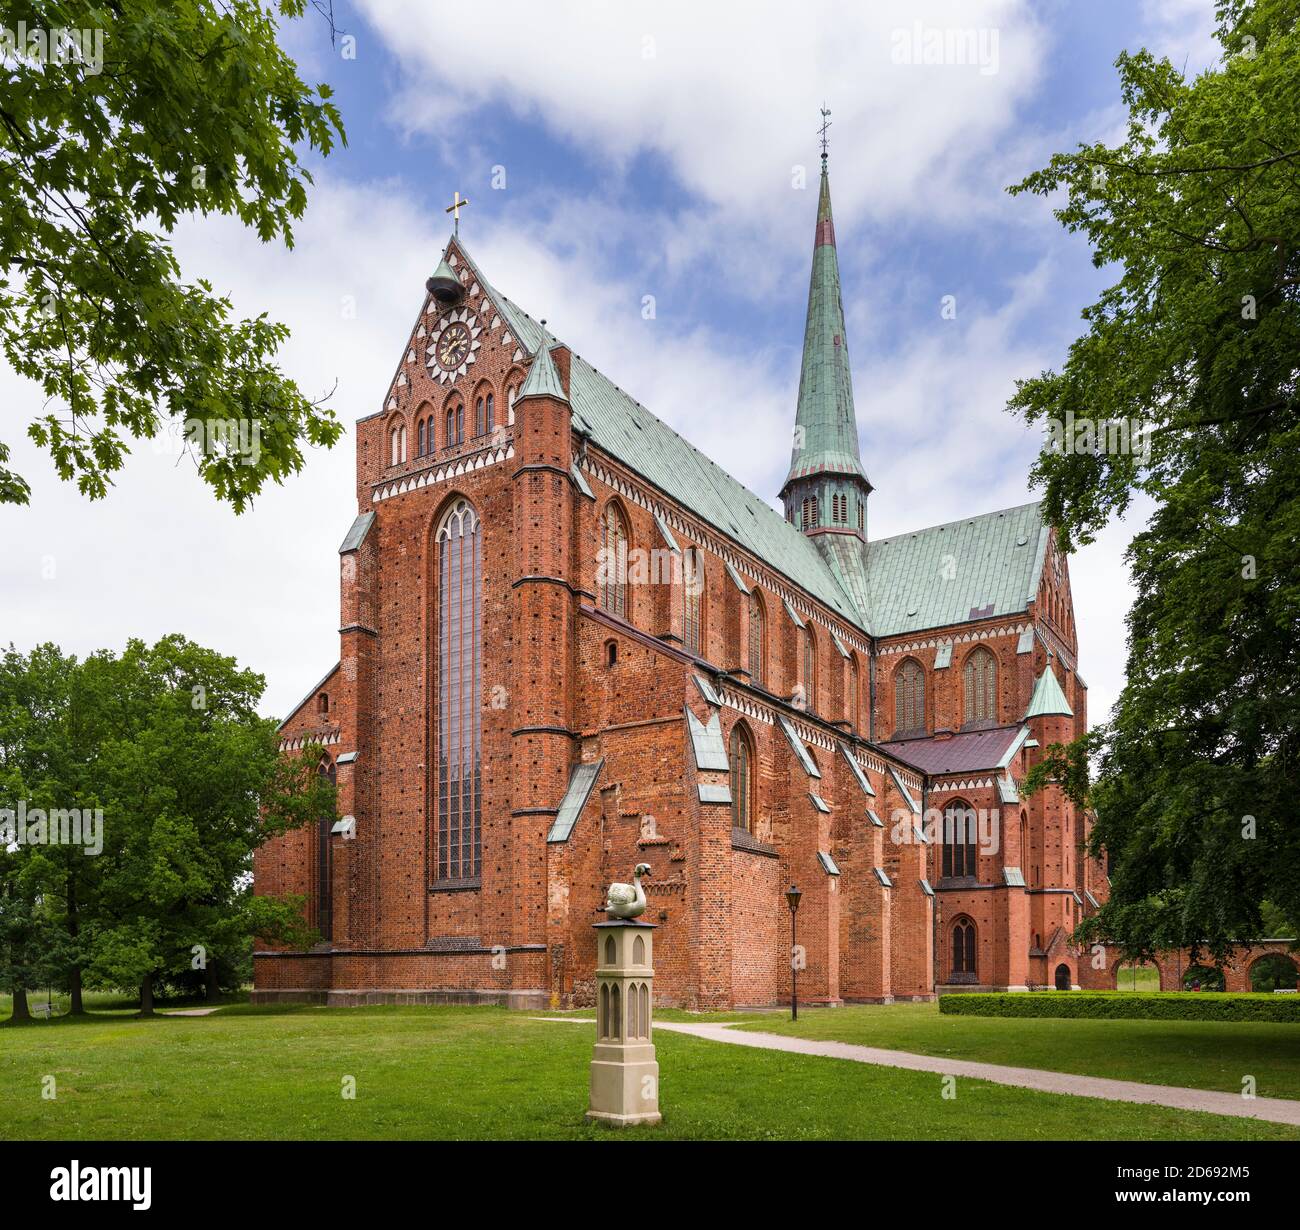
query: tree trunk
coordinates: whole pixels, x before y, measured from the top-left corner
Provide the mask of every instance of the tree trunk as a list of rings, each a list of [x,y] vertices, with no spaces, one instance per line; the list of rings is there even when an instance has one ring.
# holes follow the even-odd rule
[[[205,994],[208,1001],[216,1001],[220,995],[216,962],[209,957],[205,969]]]
[[[148,1017],[154,1015],[153,996],[153,976],[151,972],[143,978],[140,990],[140,1017]]]
[[[84,1014],[82,979],[82,970],[79,962],[72,966],[70,973],[70,1014],[75,1015]],[[75,877],[70,877],[68,896],[68,927],[69,933],[75,943],[79,933],[79,923],[77,909]]]
[[[15,1022],[25,1022],[31,1020],[27,997],[27,991],[25,987],[15,987],[12,997],[12,1015],[11,1020]]]

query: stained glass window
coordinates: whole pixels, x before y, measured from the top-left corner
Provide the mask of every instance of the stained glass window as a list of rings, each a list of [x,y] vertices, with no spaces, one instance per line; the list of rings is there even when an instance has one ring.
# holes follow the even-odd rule
[[[462,499],[446,514],[437,534],[438,562],[438,706],[436,879],[476,879],[481,873],[481,675],[482,671],[481,528],[473,508]]]
[[[942,875],[948,877],[975,876],[977,872],[977,812],[968,804],[961,801],[954,801],[945,808],[943,818]]]
[[[626,523],[622,513],[616,505],[608,504],[602,517],[601,535],[602,539],[601,557],[598,562],[598,585],[601,607],[621,617],[627,616],[627,568],[628,536]]]
[[[955,974],[975,975],[976,969],[975,926],[968,920],[959,920],[953,928],[952,937],[952,967]]]
[[[964,668],[964,719],[967,723],[996,719],[996,662],[993,655],[985,647],[978,647],[967,657]]]
[[[748,670],[753,683],[761,685],[764,681],[764,610],[762,600],[757,593],[752,593],[749,602]]]
[[[731,786],[733,827],[752,832],[752,788],[751,783],[752,749],[749,739],[742,725],[733,726],[730,743]]]
[[[924,671],[918,662],[909,658],[902,663],[895,674],[895,735],[923,731],[925,727],[925,694]]]
[[[692,653],[701,654],[702,638],[702,612],[705,578],[702,552],[696,548],[690,548],[683,554],[683,600],[684,604],[683,637],[685,648]]]

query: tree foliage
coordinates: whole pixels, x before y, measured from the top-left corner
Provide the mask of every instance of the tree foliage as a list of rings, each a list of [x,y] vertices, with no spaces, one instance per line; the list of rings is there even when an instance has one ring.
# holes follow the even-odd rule
[[[276,723],[257,714],[265,680],[226,657],[175,635],[150,646],[132,640],[120,656],[101,651],[78,663],[47,644],[24,656],[11,648],[0,660],[0,807],[103,809],[102,851],[92,854],[77,846],[21,844],[0,854],[0,891],[14,903],[0,918],[15,939],[0,957],[0,978],[21,982],[31,977],[28,936],[36,922],[57,924],[60,932],[56,963],[69,983],[83,970],[99,985],[139,986],[147,1010],[155,983],[179,980],[217,960],[234,968],[252,936],[301,944],[307,939],[299,900],[252,896],[250,877],[253,850],[271,837],[334,814],[334,787],[316,769],[322,749],[310,748],[292,761],[280,756]]]
[[[1044,489],[1045,512],[1069,544],[1087,543],[1141,492],[1155,507],[1127,553],[1138,598],[1128,616],[1127,679],[1110,724],[1086,745],[1056,750],[1053,771],[1096,809],[1093,852],[1109,851],[1113,867],[1110,903],[1085,926],[1087,937],[1113,940],[1133,952],[1189,943],[1216,955],[1261,933],[1263,904],[1271,901],[1293,927],[1300,919],[1300,826],[1297,822],[1297,740],[1300,723],[1300,418],[1296,384],[1300,358],[1300,9],[1295,0],[1229,0],[1218,8],[1222,62],[1192,80],[1144,50],[1117,61],[1129,121],[1124,141],[1059,155],[1011,190],[1061,198],[1055,216],[1091,241],[1096,266],[1116,269],[1118,278],[1084,314],[1088,331],[1071,345],[1064,368],[1021,382],[1009,408],[1033,425],[1134,421],[1152,425],[1150,455],[1044,447],[1031,475]],[[1080,757],[1097,749],[1097,779],[1088,793],[1078,774]]]
[[[327,84],[309,88],[276,42],[276,16],[301,15],[305,0],[120,0],[83,4],[14,0],[4,6],[10,53],[0,63],[0,344],[14,370],[40,384],[47,401],[27,432],[52,457],[57,473],[91,498],[103,498],[129,451],[129,440],[152,437],[187,420],[239,426],[237,433],[195,435],[195,459],[201,477],[239,512],[269,479],[279,482],[302,467],[304,445],[333,445],[342,429],[332,412],[308,400],[274,363],[288,329],[263,315],[236,321],[229,302],[204,281],[185,283],[167,237],[185,215],[231,214],[265,241],[292,244],[292,222],[303,215],[311,174],[298,155],[303,147],[325,156],[345,134]],[[10,447],[0,440],[0,502],[27,503],[30,484],[8,466]]]

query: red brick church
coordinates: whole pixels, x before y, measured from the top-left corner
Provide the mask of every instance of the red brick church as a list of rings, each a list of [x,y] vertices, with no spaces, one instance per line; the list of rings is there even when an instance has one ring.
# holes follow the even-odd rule
[[[453,235],[420,305],[381,410],[357,423],[357,514],[341,543],[340,657],[282,726],[285,751],[323,743],[342,817],[270,842],[254,861],[258,892],[302,895],[320,941],[307,951],[258,951],[255,995],[329,1002],[494,1002],[526,1007],[589,1002],[604,887],[648,863],[646,920],[658,924],[656,986],[663,1002],[705,1008],[770,1005],[789,995],[792,963],[787,888],[797,888],[800,999],[824,1003],[930,998],[940,989],[1079,985],[1082,971],[1068,935],[1105,896],[1106,876],[1085,854],[1086,817],[1055,788],[1023,798],[1018,785],[1043,749],[1086,730],[1068,567],[1036,503],[985,513],[882,540],[869,535],[870,484],[860,459],[826,164],[823,158],[793,450],[777,513],[504,295]]]

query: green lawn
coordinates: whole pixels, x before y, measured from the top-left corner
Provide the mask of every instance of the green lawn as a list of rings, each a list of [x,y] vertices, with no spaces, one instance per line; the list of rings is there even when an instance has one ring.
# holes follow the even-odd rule
[[[497,1009],[436,1008],[270,1009],[237,1005],[205,1018],[138,1019],[110,1014],[0,1029],[0,1094],[6,1138],[131,1139],[180,1138],[496,1138],[557,1139],[607,1137],[611,1132],[582,1123],[592,1039],[588,1025],[539,1021]],[[941,1077],[834,1060],[755,1051],[659,1031],[663,1125],[634,1135],[678,1139],[842,1138],[1135,1139],[1300,1139],[1300,1130],[1246,1120],[1030,1092],[975,1081],[959,1080],[956,1099],[943,1099]],[[809,1025],[854,1019],[848,1012],[812,1014]],[[56,1078],[57,1098],[41,1098],[46,1075]],[[354,1101],[340,1095],[347,1076],[357,1081]],[[1060,1029],[1081,1023],[1053,1020],[1041,1024]]]
[[[1123,991],[1156,992],[1160,991],[1159,971],[1153,965],[1137,965],[1129,964],[1121,966],[1117,974],[1116,989]]]
[[[1255,1076],[1257,1096],[1300,1099],[1300,1025],[1279,1023],[1011,1018],[940,1015],[937,1004],[901,1004],[804,1011],[795,1025],[784,1015],[742,1016],[760,1030],[957,1058],[1168,1085],[1240,1092],[1244,1075]]]

